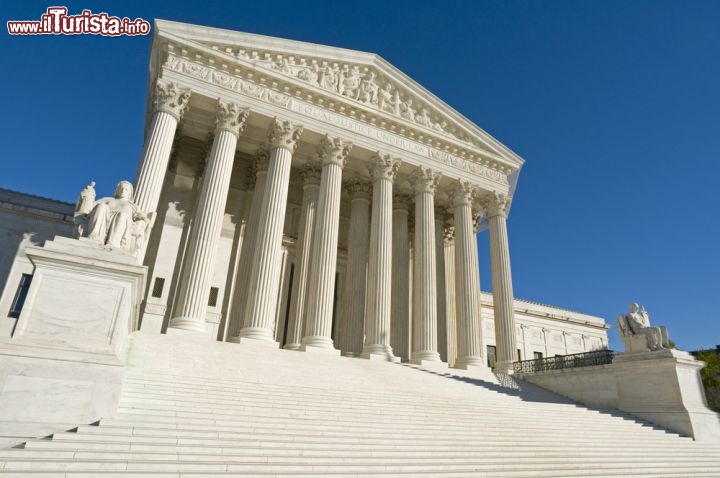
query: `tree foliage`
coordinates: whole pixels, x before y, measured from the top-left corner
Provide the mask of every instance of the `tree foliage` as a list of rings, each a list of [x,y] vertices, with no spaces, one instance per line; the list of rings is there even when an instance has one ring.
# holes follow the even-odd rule
[[[700,372],[708,404],[710,408],[717,412],[720,412],[720,355],[713,350],[706,350],[697,352],[697,358],[707,364]]]

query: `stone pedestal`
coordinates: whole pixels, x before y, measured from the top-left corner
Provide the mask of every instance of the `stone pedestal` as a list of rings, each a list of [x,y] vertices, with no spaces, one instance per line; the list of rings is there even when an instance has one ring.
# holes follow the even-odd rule
[[[699,372],[705,364],[686,352],[675,350],[662,350],[653,352],[618,354],[612,362],[616,372],[616,381],[618,393],[618,408],[639,417],[660,425],[684,435],[693,437],[696,441],[716,442],[720,441],[720,415],[708,409]]]
[[[35,267],[31,286],[13,338],[0,344],[0,446],[95,421],[115,414],[123,379],[123,355],[128,334],[138,329],[140,305],[146,277],[146,267],[137,264],[138,259],[128,252],[99,245],[89,240],[78,240],[59,237],[41,247],[28,247],[25,252]]]
[[[615,408],[699,441],[717,443],[720,439],[720,416],[707,407],[699,372],[705,364],[695,359],[687,352],[666,349],[652,352],[616,354],[612,364],[590,367],[573,368],[523,375],[522,379],[546,389],[590,406],[605,408]]]

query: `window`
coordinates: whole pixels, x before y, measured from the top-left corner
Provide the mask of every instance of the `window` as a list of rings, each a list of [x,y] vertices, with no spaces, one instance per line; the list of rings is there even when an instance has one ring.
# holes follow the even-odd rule
[[[544,353],[535,351],[533,354],[534,359],[541,359],[543,358],[543,354]]]
[[[219,291],[220,290],[216,287],[211,287],[210,290],[209,298],[208,302],[208,306],[213,307],[217,306],[217,302]]]
[[[151,296],[155,298],[161,298],[164,287],[164,285],[165,279],[160,277],[156,277],[154,282]]]
[[[23,307],[30,285],[32,278],[32,274],[22,274],[21,280],[12,303],[12,305],[9,313],[9,317],[18,318]]]
[[[487,359],[487,363],[488,367],[492,368],[495,366],[496,362],[496,347],[492,345],[487,345],[486,350]]]
[[[522,358],[521,349],[517,349],[517,361],[522,361]]]

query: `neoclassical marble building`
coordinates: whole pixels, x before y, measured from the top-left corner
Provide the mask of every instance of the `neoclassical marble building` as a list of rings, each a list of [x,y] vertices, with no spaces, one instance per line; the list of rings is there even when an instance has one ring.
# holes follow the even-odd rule
[[[140,313],[141,330],[172,333],[192,333],[230,342],[255,341],[295,349],[427,364],[446,362],[456,367],[484,366],[492,353],[496,371],[510,372],[514,360],[590,350],[607,346],[607,325],[598,318],[514,299],[506,222],[523,159],[377,55],[250,34],[158,20],[151,53],[145,147],[136,173],[134,200],[140,210],[155,213],[153,229],[139,256],[148,269],[147,286]],[[478,260],[491,262],[493,296],[481,294]],[[490,237],[490,257],[478,257],[476,233],[486,229]],[[7,304],[15,291],[17,277],[10,277],[2,301]]]

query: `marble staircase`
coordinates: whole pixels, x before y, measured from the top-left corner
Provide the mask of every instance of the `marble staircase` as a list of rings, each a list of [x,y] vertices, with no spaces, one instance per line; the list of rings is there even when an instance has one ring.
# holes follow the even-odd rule
[[[589,409],[523,382],[499,381],[491,373],[421,368],[416,366],[274,349],[263,345],[202,342],[192,335],[151,335],[136,333],[129,340],[125,383],[117,417],[25,443],[22,447],[0,450],[0,476],[37,477],[177,477],[240,476],[283,477],[585,477],[720,477],[720,445],[700,444],[615,411]]]

